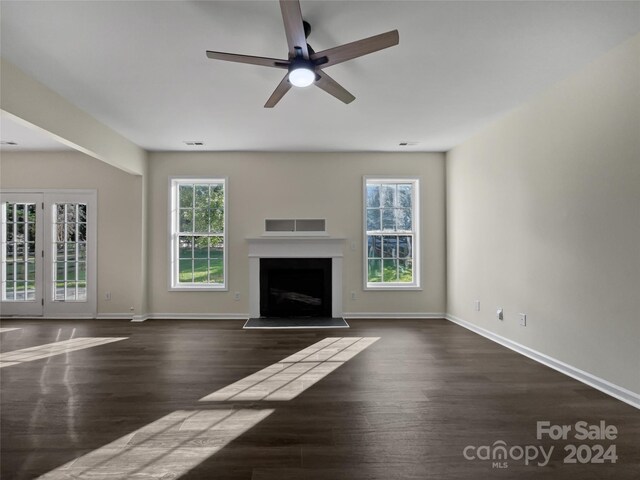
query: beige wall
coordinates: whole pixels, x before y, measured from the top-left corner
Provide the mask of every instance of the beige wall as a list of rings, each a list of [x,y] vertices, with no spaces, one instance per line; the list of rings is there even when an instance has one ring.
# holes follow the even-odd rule
[[[3,153],[1,159],[2,188],[61,189],[77,188],[98,190],[98,315],[129,314],[132,306],[136,315],[153,314],[201,315],[248,314],[249,276],[247,238],[261,235],[265,218],[314,217],[327,219],[329,234],[346,238],[345,247],[343,288],[344,312],[425,314],[445,312],[445,255],[444,154],[438,154],[161,153],[150,154],[148,173],[143,177],[131,175],[80,153],[72,152],[46,153]],[[168,292],[168,178],[175,175],[228,176],[229,183],[229,292]],[[366,175],[417,175],[421,178],[422,272],[422,291],[398,292],[364,292],[362,286],[362,177]],[[233,292],[241,292],[241,301],[233,300]],[[112,295],[111,301],[106,301],[103,294],[109,290]],[[356,243],[356,251],[349,248],[352,241]],[[351,299],[351,291],[356,291],[356,300]],[[142,203],[148,189],[147,203]]]
[[[635,392],[640,392],[640,149],[640,35],[610,52],[581,72],[569,78],[447,154],[448,313]],[[495,312],[498,306],[505,307],[505,322],[496,321]],[[528,314],[528,326],[520,327],[517,316],[520,311]],[[475,299],[481,300],[481,312],[473,311]]]
[[[142,217],[142,177],[131,175],[81,153],[71,152],[46,153],[42,152],[24,153],[1,153],[0,162],[0,188],[61,189],[96,189],[98,193],[98,251],[97,262],[98,314],[104,316],[111,314],[131,314],[131,306],[136,314],[144,313],[145,301],[142,256]],[[111,301],[106,301],[104,295],[109,290],[112,295]]]
[[[445,312],[444,154],[232,153],[151,153],[149,159],[149,309],[152,314],[167,313],[228,313],[245,314],[249,312],[248,294],[249,272],[247,238],[260,236],[263,232],[265,218],[326,218],[328,231],[333,236],[346,238],[343,287],[344,312],[385,313],[438,313]],[[229,212],[229,292],[168,292],[168,177],[186,175],[228,176]],[[399,292],[363,292],[362,270],[362,177],[366,174],[417,175],[421,177],[421,199],[423,291]],[[241,292],[241,301],[234,301],[233,292]],[[349,248],[351,241],[356,241],[356,251]],[[351,291],[356,291],[356,300],[351,300]]]

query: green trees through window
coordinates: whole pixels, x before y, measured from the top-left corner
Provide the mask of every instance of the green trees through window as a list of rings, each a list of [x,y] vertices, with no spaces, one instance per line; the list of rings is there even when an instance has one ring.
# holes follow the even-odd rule
[[[367,178],[365,182],[366,274],[368,287],[397,286],[417,286],[417,277],[415,269],[416,261],[417,230],[416,225],[417,197],[418,179],[389,179]]]
[[[36,203],[12,203],[8,202],[3,205],[2,217],[3,221],[3,237],[2,242],[3,250],[2,261],[3,265],[2,288],[2,300],[15,301],[35,301],[36,229]]]
[[[224,287],[225,283],[225,181],[221,179],[205,179],[191,180],[173,179],[174,207],[174,230],[172,234],[174,242],[174,262],[173,286],[214,287]]]
[[[55,276],[54,297],[55,301],[74,301],[83,302],[87,301],[87,205],[80,203],[54,203],[52,207],[53,211],[55,238],[55,254],[53,270]]]

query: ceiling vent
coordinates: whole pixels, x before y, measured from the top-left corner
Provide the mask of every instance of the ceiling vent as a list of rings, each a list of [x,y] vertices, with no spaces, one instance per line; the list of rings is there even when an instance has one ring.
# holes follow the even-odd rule
[[[0,141],[0,145],[16,146],[19,145],[15,142],[11,141]]]
[[[403,141],[399,143],[399,146],[414,146],[418,145],[418,142],[414,141]]]
[[[184,141],[183,143],[188,146],[203,146],[204,144],[204,142],[200,141]]]

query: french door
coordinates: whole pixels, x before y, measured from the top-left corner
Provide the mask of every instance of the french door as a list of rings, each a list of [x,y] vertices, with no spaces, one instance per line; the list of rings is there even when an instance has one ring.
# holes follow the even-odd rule
[[[96,191],[82,191],[30,192],[5,191],[0,194],[0,205],[2,218],[1,241],[1,299],[0,308],[3,316],[96,317]]]

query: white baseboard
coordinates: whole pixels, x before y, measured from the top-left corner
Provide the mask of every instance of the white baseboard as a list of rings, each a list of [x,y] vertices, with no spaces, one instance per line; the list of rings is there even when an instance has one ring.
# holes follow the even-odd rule
[[[190,320],[249,320],[250,314],[241,314],[233,313],[222,314],[210,313],[204,314],[192,313],[188,314],[180,313],[152,313],[144,315],[134,315],[132,321],[135,322],[142,322],[148,319]],[[422,312],[398,313],[366,312],[348,312],[341,315],[344,319],[445,319],[445,313],[420,313]]]
[[[446,315],[444,312],[440,313],[403,312],[402,313],[396,312],[397,313],[379,312],[343,312],[342,317],[346,319],[444,319]]]
[[[52,314],[54,315],[38,316],[22,316],[6,317],[17,319],[22,318],[40,320],[79,320],[96,319],[97,317],[91,314]]]
[[[535,350],[501,336],[469,322],[452,315],[446,314],[446,319],[495,342],[564,374],[601,391],[636,408],[640,409],[640,395],[625,388],[617,385]]]
[[[131,313],[100,313],[102,314],[98,314],[95,318],[100,320],[111,319],[126,319],[131,320],[134,315]]]
[[[206,313],[207,314],[199,313],[191,313],[187,314],[181,313],[151,313],[143,315],[134,315],[131,321],[134,322],[143,322],[149,319],[185,320],[249,320],[249,315],[247,314],[228,313],[226,314]]]

